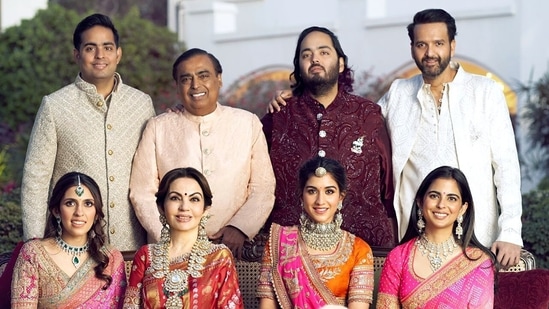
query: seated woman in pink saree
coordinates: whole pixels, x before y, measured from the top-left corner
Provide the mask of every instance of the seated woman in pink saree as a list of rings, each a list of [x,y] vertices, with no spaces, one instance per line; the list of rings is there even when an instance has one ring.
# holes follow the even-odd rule
[[[481,244],[474,234],[474,207],[471,192],[465,176],[459,169],[446,166],[442,166],[428,174],[418,189],[406,233],[400,244],[388,254],[381,275],[376,308],[493,308],[494,296],[494,280],[496,260],[492,252]]]
[[[12,298],[11,303],[12,308],[121,308],[126,285],[126,279],[124,261],[120,252],[105,244],[105,239],[101,196],[98,186],[93,179],[81,173],[71,172],[61,177],[53,189],[48,208],[49,212],[44,239],[34,239],[27,242],[22,247],[15,264],[11,289]]]
[[[273,223],[271,227],[270,237],[265,249],[257,294],[260,299],[260,308],[320,308],[326,305],[344,305],[350,308],[369,308],[373,297],[373,254],[368,244],[354,235],[340,229],[342,219],[340,211],[345,194],[346,184],[345,170],[338,161],[318,157],[305,163],[299,173],[299,183],[302,194],[303,212],[298,226],[283,227]]]
[[[205,177],[195,169],[189,168],[177,168],[166,173],[159,185],[157,196],[157,204],[161,214],[160,219],[163,225],[160,242],[143,246],[136,252],[133,262],[128,286],[124,300],[124,308],[229,308],[234,309],[243,308],[234,261],[231,251],[223,244],[214,244],[209,241],[204,227],[208,217],[207,209],[212,203],[212,194]]]

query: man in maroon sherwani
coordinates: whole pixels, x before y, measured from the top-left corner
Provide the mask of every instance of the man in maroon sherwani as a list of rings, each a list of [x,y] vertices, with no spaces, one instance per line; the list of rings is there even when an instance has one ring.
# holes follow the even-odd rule
[[[392,200],[393,196],[393,189],[390,142],[380,108],[377,104],[358,96],[351,94],[353,81],[352,71],[348,66],[347,59],[336,36],[330,30],[320,27],[310,27],[302,32],[298,40],[294,60],[294,70],[290,77],[292,81],[292,96],[279,112],[267,114],[262,120],[270,149],[270,154],[276,178],[275,205],[269,221],[284,225],[298,225],[301,211],[297,180],[299,167],[306,161],[315,156],[328,157],[340,161],[346,169],[349,185],[342,209],[343,219],[342,228],[364,239],[374,249],[389,249],[397,244],[396,221]]]

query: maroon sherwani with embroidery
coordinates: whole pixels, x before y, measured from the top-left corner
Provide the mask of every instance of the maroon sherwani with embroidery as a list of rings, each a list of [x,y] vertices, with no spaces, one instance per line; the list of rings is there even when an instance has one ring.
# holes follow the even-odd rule
[[[265,115],[262,120],[263,127],[270,149],[270,154],[276,178],[275,205],[269,221],[284,225],[298,225],[301,212],[300,194],[297,183],[298,171],[301,165],[315,156],[322,156],[338,160],[346,169],[348,181],[348,190],[343,206],[343,223],[342,228],[362,238],[373,248],[392,248],[397,244],[396,223],[393,205],[393,187],[390,143],[384,120],[378,105],[361,97],[343,91],[340,86],[339,93],[331,104],[326,108],[307,93],[301,96],[295,96],[288,100],[288,104],[278,112]]]

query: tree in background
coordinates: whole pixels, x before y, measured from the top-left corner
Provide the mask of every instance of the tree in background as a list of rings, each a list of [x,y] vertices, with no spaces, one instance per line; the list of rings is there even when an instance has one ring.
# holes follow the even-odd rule
[[[49,4],[56,4],[75,11],[81,14],[84,14],[91,11],[101,13],[110,16],[125,16],[132,8],[137,7],[142,18],[150,21],[159,26],[163,26],[167,25],[167,0],[98,0],[92,1],[70,0],[49,0]]]
[[[78,72],[78,66],[74,63],[72,37],[74,29],[78,22],[94,11],[79,13],[51,3],[47,9],[38,11],[32,19],[22,21],[19,26],[10,27],[0,34],[0,98],[0,176],[0,213],[12,213],[13,205],[19,205],[18,187],[21,181],[23,165],[28,141],[36,113],[39,107],[42,97],[74,81]],[[183,50],[182,44],[178,43],[176,35],[164,27],[160,27],[147,20],[141,18],[136,7],[126,10],[124,15],[110,15],[119,32],[123,56],[118,68],[125,83],[150,94],[158,114],[176,102],[171,75],[171,69],[174,58]],[[22,234],[18,232],[20,222],[12,226],[0,221],[0,239],[4,244],[7,231],[11,231],[7,237],[15,243]],[[89,5],[88,1],[78,1]]]
[[[521,119],[526,128],[527,135],[531,144],[531,149],[521,163],[526,175],[533,175],[537,178],[542,177],[541,181],[536,189],[523,195],[523,233],[524,247],[535,255],[539,267],[549,268],[549,226],[547,222],[547,215],[549,211],[549,71],[536,81],[531,81],[526,85],[521,85],[519,91],[525,98],[525,103],[521,115]]]

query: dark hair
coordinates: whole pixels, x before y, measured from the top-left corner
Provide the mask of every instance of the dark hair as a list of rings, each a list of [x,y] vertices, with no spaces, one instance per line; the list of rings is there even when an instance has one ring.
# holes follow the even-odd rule
[[[414,29],[416,25],[422,24],[433,23],[437,23],[441,22],[446,24],[449,40],[450,42],[454,40],[455,36],[457,35],[457,31],[456,27],[455,20],[450,14],[445,11],[441,9],[426,9],[415,14],[412,23],[407,26],[408,35],[410,39],[411,43],[414,43]]]
[[[189,178],[193,179],[198,183],[201,188],[203,194],[204,200],[204,208],[211,206],[213,196],[209,185],[205,177],[197,170],[191,167],[187,167],[185,168],[177,168],[173,169],[166,173],[160,182],[158,191],[156,194],[156,200],[157,206],[161,209],[163,209],[165,200],[167,196],[171,183],[177,179],[182,178]]]
[[[299,171],[299,193],[301,196],[306,183],[310,177],[314,175],[317,168],[321,167],[325,168],[327,173],[331,174],[333,178],[336,182],[341,193],[346,192],[347,188],[347,182],[345,168],[336,160],[324,157],[316,156],[303,164]]]
[[[82,33],[86,31],[95,26],[101,26],[109,29],[113,32],[115,43],[114,41],[116,47],[119,47],[119,37],[118,32],[115,27],[111,20],[108,16],[101,14],[97,13],[84,18],[76,27],[73,36],[73,44],[75,49],[79,50],[82,42]]]
[[[343,88],[344,91],[349,92],[353,92],[353,72],[348,65],[348,58],[345,54],[337,37],[333,32],[324,27],[312,26],[302,31],[298,39],[293,62],[294,66],[294,70],[290,75],[290,80],[293,94],[297,96],[303,94],[305,90],[305,84],[304,86],[299,63],[300,63],[300,59],[301,45],[306,36],[312,32],[320,32],[326,34],[330,37],[335,50],[336,50],[338,58],[343,58],[344,62],[344,68],[343,72],[339,73],[338,81],[338,85]]]
[[[468,256],[466,250],[469,247],[475,247],[480,249],[490,256],[495,266],[495,258],[492,252],[478,241],[474,233],[474,226],[475,216],[474,205],[471,191],[467,180],[462,171],[457,168],[446,166],[442,166],[433,170],[425,177],[417,191],[413,204],[407,230],[401,242],[401,244],[418,237],[420,234],[417,225],[418,218],[417,213],[419,206],[418,201],[422,200],[433,182],[438,179],[452,179],[456,181],[461,195],[462,203],[467,203],[468,206],[463,217],[462,227],[464,232],[462,239],[457,239],[455,235],[455,229],[457,225],[455,221],[452,231],[455,241],[460,245],[465,256],[471,260],[475,260]]]
[[[197,48],[192,48],[182,53],[175,61],[172,68],[172,75],[173,79],[177,82],[177,70],[180,63],[198,55],[207,55],[210,59],[214,67],[216,75],[222,74],[222,67],[218,59],[212,54],[204,50]]]
[[[44,235],[44,238],[55,238],[57,236],[57,221],[55,213],[60,214],[60,209],[63,198],[68,190],[79,185],[85,186],[90,192],[94,200],[94,206],[97,213],[91,228],[87,233],[89,246],[89,256],[99,264],[95,268],[95,276],[99,279],[106,281],[102,289],[107,289],[112,281],[112,276],[102,273],[109,264],[109,256],[103,251],[106,241],[106,237],[103,229],[105,224],[102,199],[99,187],[95,181],[90,177],[84,174],[77,172],[69,172],[61,177],[56,183],[53,189],[48,205],[49,212]],[[91,237],[94,232],[95,236]]]

